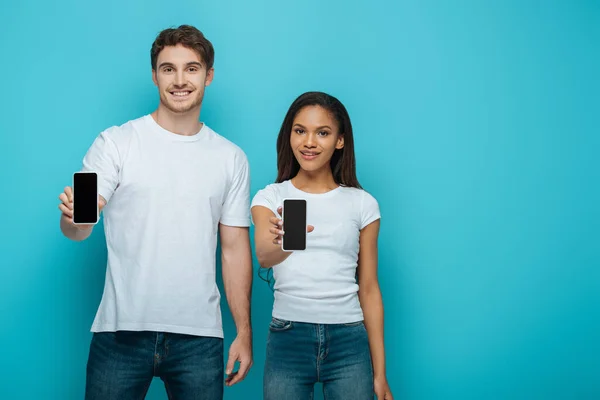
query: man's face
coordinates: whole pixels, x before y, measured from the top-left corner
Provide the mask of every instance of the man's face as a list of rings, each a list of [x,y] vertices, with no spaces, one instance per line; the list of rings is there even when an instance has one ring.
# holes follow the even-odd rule
[[[213,78],[213,68],[207,71],[205,63],[195,51],[181,45],[175,46],[167,46],[159,53],[157,61],[156,70],[153,70],[153,81],[158,88],[161,102],[166,108],[175,113],[182,114],[198,108],[201,104],[203,99],[205,87],[211,83]]]

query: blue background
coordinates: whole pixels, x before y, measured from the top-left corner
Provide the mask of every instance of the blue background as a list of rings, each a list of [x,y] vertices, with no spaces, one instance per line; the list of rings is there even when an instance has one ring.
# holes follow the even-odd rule
[[[252,194],[275,179],[275,139],[284,114],[296,95],[309,90],[323,90],[340,98],[348,108],[355,126],[359,180],[379,200],[383,215],[380,242],[380,277],[385,306],[388,377],[396,399],[600,399],[600,169],[598,165],[600,98],[600,4],[596,1],[375,1],[360,5],[346,1],[126,1],[19,1],[0,5],[2,83],[0,153],[1,202],[0,281],[0,399],[80,399],[83,395],[90,326],[102,294],[107,250],[101,228],[85,243],[72,243],[59,233],[58,195],[81,164],[82,156],[100,131],[152,111],[157,105],[157,92],[151,81],[149,49],[156,34],[164,28],[190,22],[203,30],[216,48],[215,79],[206,96],[201,120],[245,149],[252,167]],[[252,304],[255,338],[255,366],[244,383],[226,390],[226,399],[260,399],[262,371],[272,293],[264,282],[255,279]],[[227,346],[233,338],[234,326],[223,300]],[[161,381],[154,381],[148,399],[166,399]]]

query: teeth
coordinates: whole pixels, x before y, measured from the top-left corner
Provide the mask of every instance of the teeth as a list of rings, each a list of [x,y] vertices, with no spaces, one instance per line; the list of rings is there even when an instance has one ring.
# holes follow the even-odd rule
[[[187,92],[173,92],[172,94],[176,96],[185,96],[189,94],[191,92],[185,91]]]

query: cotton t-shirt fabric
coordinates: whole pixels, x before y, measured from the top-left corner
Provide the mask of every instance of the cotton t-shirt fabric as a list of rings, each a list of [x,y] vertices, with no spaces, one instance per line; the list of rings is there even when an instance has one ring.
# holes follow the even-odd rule
[[[246,156],[242,150],[204,124],[197,134],[190,136],[179,135],[163,129],[150,114],[117,127],[108,128],[96,138],[83,160],[83,171],[97,171],[99,192],[107,201],[103,214],[108,256],[104,291],[91,331],[95,332],[125,330],[139,331],[144,330],[169,332],[202,336],[223,337],[219,291],[216,284],[216,251],[218,224],[241,227],[250,226],[249,201],[249,168]]]
[[[362,320],[363,316],[358,297],[358,287],[355,277],[358,260],[360,230],[380,218],[379,205],[375,198],[364,190],[341,186],[324,194],[312,194],[297,189],[290,180],[281,183],[268,185],[254,196],[251,206],[264,206],[278,216],[277,210],[286,198],[298,198],[307,200],[307,225],[314,225],[314,231],[307,234],[306,250],[295,251],[283,262],[273,267],[273,275],[275,279],[274,294],[273,317],[291,321],[328,324],[357,322]]]

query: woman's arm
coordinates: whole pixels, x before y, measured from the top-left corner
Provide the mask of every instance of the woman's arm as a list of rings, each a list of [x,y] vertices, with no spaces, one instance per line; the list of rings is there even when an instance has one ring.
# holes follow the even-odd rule
[[[281,246],[278,242],[282,236],[278,233],[282,228],[279,223],[280,219],[275,216],[269,208],[262,206],[254,206],[251,210],[255,228],[254,234],[255,250],[259,265],[263,268],[270,268],[283,262],[286,258],[290,256],[291,252],[285,252],[281,250]]]
[[[291,255],[291,252],[284,252],[281,248],[281,242],[283,234],[282,227],[282,221],[279,217],[275,216],[269,208],[262,206],[254,206],[251,210],[255,228],[254,239],[255,237],[255,250],[259,265],[263,268],[270,268],[281,263]],[[312,225],[307,225],[307,232],[311,232],[315,229]],[[281,214],[281,207],[278,207],[278,213]]]
[[[360,246],[358,264],[359,299],[364,316],[365,324],[367,331],[374,373],[374,387],[378,399],[392,400],[392,395],[386,377],[386,369],[384,345],[384,315],[382,298],[377,276],[378,256],[377,244],[380,224],[380,220],[376,220],[361,230],[360,235]]]

